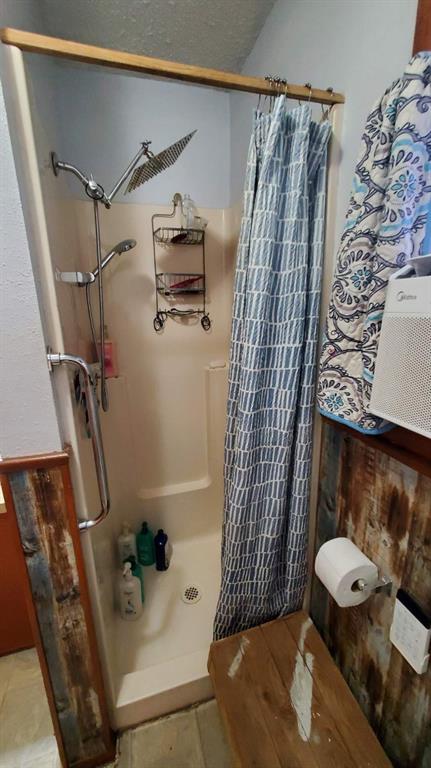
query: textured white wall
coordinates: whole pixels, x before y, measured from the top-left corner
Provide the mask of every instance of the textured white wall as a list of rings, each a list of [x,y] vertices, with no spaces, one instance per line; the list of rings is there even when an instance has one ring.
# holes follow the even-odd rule
[[[240,69],[252,47],[274,0],[219,0],[215,3],[204,3],[200,0],[0,0],[0,14],[3,19],[2,26],[10,26],[85,43],[197,65],[236,71]]]
[[[0,429],[1,435],[0,452],[3,457],[33,454],[61,449],[51,385],[46,361],[45,348],[40,319],[35,286],[23,218],[2,91],[0,87],[0,155],[2,159],[2,169],[0,175],[0,224],[1,260],[0,322],[1,334],[0,357]]]
[[[109,191],[137,151],[142,140],[153,139],[151,148],[156,154],[196,128],[197,133],[174,165],[130,195],[118,194],[115,202],[169,204],[175,191],[188,192],[201,207],[226,208],[229,198],[230,139],[229,96],[226,92],[172,82],[152,80],[107,70],[99,70],[52,62],[55,73],[57,106],[63,145],[55,148],[61,158],[75,164],[87,173],[92,172],[97,180]],[[71,179],[70,188],[74,196],[85,198],[78,180]]]
[[[0,240],[1,244],[0,341],[0,452],[3,457],[26,455],[59,450],[61,446],[51,385],[46,362],[45,347],[33,274],[18,187],[2,90],[0,85],[0,154],[2,166],[0,176]],[[44,28],[37,4],[32,0],[1,0],[0,11],[0,26],[10,25],[43,32]]]
[[[373,103],[396,78],[400,77],[411,55],[417,4],[417,0],[306,0],[277,0],[243,69],[244,73],[258,75],[270,74],[285,77],[290,82],[302,84],[309,82],[320,88],[332,86],[346,95],[342,144],[343,157],[340,174],[337,221],[340,230],[348,201],[353,172],[365,118]],[[238,200],[242,193],[243,173],[251,127],[252,108],[257,104],[257,98],[233,93],[231,97],[232,115],[232,148],[231,183],[232,201]]]

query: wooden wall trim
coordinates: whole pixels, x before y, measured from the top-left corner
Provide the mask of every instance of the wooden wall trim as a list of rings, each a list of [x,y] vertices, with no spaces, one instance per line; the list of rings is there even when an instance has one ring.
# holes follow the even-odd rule
[[[431,477],[431,441],[427,438],[400,427],[396,427],[384,434],[376,436],[366,435],[326,417],[322,416],[324,423],[337,430],[345,433],[374,449],[379,450],[421,474],[427,477]]]
[[[76,42],[11,28],[2,28],[0,32],[0,39],[4,44],[13,45],[24,51],[55,56],[70,60],[131,71],[158,77],[205,85],[210,87],[273,95],[278,93],[279,89],[260,77],[253,77],[166,60]],[[312,87],[311,91],[307,86],[286,83],[281,91],[289,98],[331,105],[345,102],[343,94]]]
[[[49,453],[47,466],[41,467],[35,457],[30,457],[29,468],[24,470],[18,461],[15,470],[9,469],[4,481],[7,503],[15,515],[20,545],[27,570],[29,612],[37,646],[61,758],[64,768],[88,768],[111,761],[115,756],[115,740],[110,728],[107,705],[103,682],[75,508],[67,454],[59,453],[57,466]]]
[[[7,458],[0,460],[0,474],[5,474],[34,469],[46,469],[50,467],[56,467],[69,464],[69,455],[67,451],[60,452],[56,452],[12,458]]]
[[[417,11],[416,24],[413,47],[413,55],[421,51],[431,50],[431,0],[418,0],[418,7]]]
[[[29,578],[27,568],[24,568],[25,578],[23,583],[25,591],[25,598],[28,615],[32,631],[34,643],[36,648],[47,697],[62,766],[67,765],[62,736],[58,721],[46,657],[43,648],[41,635],[38,622]],[[7,476],[2,476],[2,484],[7,510],[13,524],[12,526],[17,545],[17,551],[22,550],[21,542],[10,485]]]

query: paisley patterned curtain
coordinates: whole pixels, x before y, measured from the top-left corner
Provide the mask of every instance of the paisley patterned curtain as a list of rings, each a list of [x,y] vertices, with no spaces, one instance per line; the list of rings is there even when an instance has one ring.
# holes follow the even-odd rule
[[[387,283],[391,275],[412,257],[427,252],[431,244],[431,51],[415,55],[402,77],[390,87],[368,117],[362,139],[362,146],[353,181],[353,189],[337,261],[320,364],[318,402],[321,413],[365,433],[376,435],[393,426],[368,412]]]
[[[279,96],[271,115],[256,113],[249,153],[245,188],[244,209],[237,260],[230,361],[227,429],[225,447],[225,502],[222,553],[222,583],[215,623],[215,637],[220,638],[299,608],[302,602],[307,575],[308,496],[311,458],[312,424],[325,209],[326,151],[330,130],[329,123],[314,124],[308,104],[287,112],[285,97]]]

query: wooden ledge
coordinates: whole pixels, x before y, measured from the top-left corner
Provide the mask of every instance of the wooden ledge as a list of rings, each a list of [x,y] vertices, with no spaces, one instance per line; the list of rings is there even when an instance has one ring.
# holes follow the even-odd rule
[[[301,611],[213,643],[210,650],[208,667],[221,713],[235,757],[235,768],[335,768],[390,768],[391,764],[309,616]]]
[[[342,432],[353,439],[363,443],[372,449],[381,451],[394,459],[427,477],[431,477],[431,440],[401,427],[397,427],[381,435],[365,435],[350,427],[342,424],[325,416],[321,416],[324,424]]]

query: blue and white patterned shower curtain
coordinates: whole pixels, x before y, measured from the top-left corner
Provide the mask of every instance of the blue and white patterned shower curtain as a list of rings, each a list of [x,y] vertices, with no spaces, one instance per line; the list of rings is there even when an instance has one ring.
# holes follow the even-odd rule
[[[308,508],[316,350],[323,246],[326,184],[326,154],[330,125],[313,123],[309,104],[287,112],[285,97],[279,96],[271,115],[256,112],[249,152],[244,199],[244,210],[237,259],[230,360],[227,431],[225,445],[225,500],[222,550],[222,585],[216,614],[214,635],[219,638],[287,613],[300,607],[307,578],[307,548]]]

